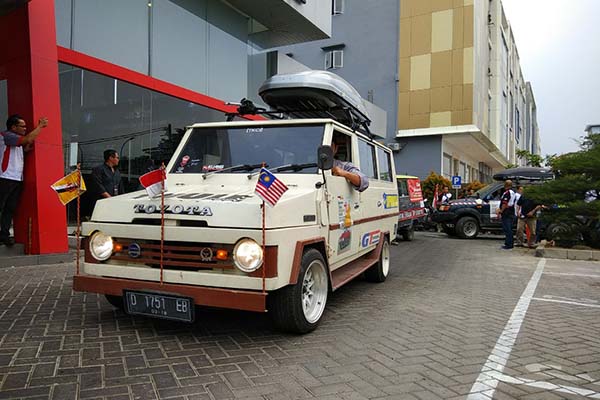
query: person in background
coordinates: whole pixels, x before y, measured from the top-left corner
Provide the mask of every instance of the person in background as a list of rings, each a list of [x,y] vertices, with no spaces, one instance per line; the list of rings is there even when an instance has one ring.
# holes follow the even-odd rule
[[[345,178],[353,187],[355,189],[361,192],[367,189],[369,185],[369,180],[367,176],[361,172],[359,168],[358,168],[348,161],[342,161],[336,158],[335,157],[339,149],[344,145],[347,150],[347,139],[345,135],[334,135],[332,142],[332,148],[334,156],[334,162],[332,170],[332,175]]]
[[[0,243],[11,247],[15,242],[13,237],[10,237],[10,229],[14,212],[17,207],[23,183],[24,159],[24,153],[31,150],[35,139],[48,124],[47,118],[43,117],[39,119],[38,124],[32,131],[27,134],[26,124],[23,118],[17,114],[9,116],[6,123],[7,131],[1,133],[0,146]]]
[[[523,246],[523,238],[525,231],[525,227],[528,227],[529,231],[528,248],[535,248],[536,236],[537,214],[543,207],[542,205],[536,203],[532,200],[523,195],[523,187],[520,185],[521,195],[517,202],[518,211],[517,231],[516,246]]]
[[[447,203],[451,200],[452,196],[453,195],[449,192],[449,188],[448,186],[444,186],[443,189],[443,191],[440,196],[438,201],[442,204]]]
[[[515,193],[512,189],[512,180],[506,180],[504,184],[504,193],[502,194],[500,206],[496,212],[499,218],[501,215],[502,222],[502,226],[505,236],[505,243],[502,249],[509,250],[514,247],[514,240],[512,228],[514,223],[515,215]]]
[[[113,149],[104,150],[104,163],[97,166],[92,169],[92,175],[95,192],[97,199],[108,198],[124,193],[124,188],[118,168],[119,160],[119,154]]]

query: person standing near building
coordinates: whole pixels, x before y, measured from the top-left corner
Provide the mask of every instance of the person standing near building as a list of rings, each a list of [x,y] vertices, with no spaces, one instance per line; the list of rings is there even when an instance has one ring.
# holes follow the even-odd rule
[[[95,192],[97,196],[96,200],[104,198],[109,198],[124,193],[124,188],[118,168],[119,160],[119,154],[113,149],[104,150],[104,163],[97,166],[92,169],[92,175]]]
[[[512,180],[506,180],[504,184],[504,193],[502,194],[500,206],[496,212],[499,217],[501,216],[502,226],[505,237],[505,243],[502,249],[508,250],[512,249],[514,245],[513,228],[515,217],[515,193],[512,189]]]
[[[47,118],[43,117],[39,119],[38,124],[30,133],[26,134],[26,124],[23,118],[17,114],[9,116],[6,123],[7,131],[1,133],[0,150],[0,243],[9,246],[14,245],[14,238],[10,237],[10,229],[14,212],[16,209],[22,188],[24,165],[24,153],[32,149],[34,141],[41,131],[48,123]]]
[[[517,202],[518,209],[519,209],[517,225],[517,231],[516,246],[523,246],[523,238],[525,230],[525,226],[529,228],[528,248],[534,248],[536,240],[537,212],[545,206],[536,203],[522,194],[521,195]]]

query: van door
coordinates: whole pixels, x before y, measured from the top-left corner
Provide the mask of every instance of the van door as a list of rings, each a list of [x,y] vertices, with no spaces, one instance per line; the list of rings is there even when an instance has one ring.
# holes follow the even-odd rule
[[[360,217],[360,194],[345,178],[331,175],[327,177],[327,188],[329,196],[328,212],[329,216],[329,235],[328,239],[329,249],[329,259],[331,268],[334,269],[344,264],[344,260],[356,254],[358,247],[359,235],[354,224]],[[338,150],[335,158],[341,161],[348,161],[355,164],[352,155],[352,138],[348,135],[335,130],[334,135],[344,135],[347,141],[347,146],[338,146]]]

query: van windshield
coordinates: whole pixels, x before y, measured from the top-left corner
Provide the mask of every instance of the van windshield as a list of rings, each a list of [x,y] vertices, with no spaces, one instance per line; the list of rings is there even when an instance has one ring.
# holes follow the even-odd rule
[[[316,164],[312,168],[289,169],[285,172],[296,171],[297,173],[312,174],[317,173],[317,149],[323,142],[324,125],[308,125],[260,126],[254,125],[242,127],[217,127],[197,128],[193,130],[181,152],[176,157],[176,161],[170,172],[175,173],[206,173],[243,165],[259,165],[264,162],[268,168],[275,168],[288,165]],[[241,173],[249,173],[249,169],[235,168],[230,171],[222,172]]]

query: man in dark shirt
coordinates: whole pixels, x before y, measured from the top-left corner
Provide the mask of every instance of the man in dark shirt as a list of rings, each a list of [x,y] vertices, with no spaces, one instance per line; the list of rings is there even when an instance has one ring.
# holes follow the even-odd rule
[[[537,211],[541,209],[543,206],[538,204],[532,200],[523,195],[522,194],[516,204],[520,207],[517,224],[517,235],[516,246],[523,246],[523,237],[526,225],[529,229],[528,248],[535,248],[537,216]]]
[[[93,168],[92,171],[92,176],[97,197],[97,199],[108,198],[124,193],[124,187],[121,181],[121,176],[117,167],[119,163],[119,154],[114,150],[110,149],[104,151],[104,163]]]
[[[515,200],[515,193],[512,189],[512,180],[506,180],[504,184],[504,193],[502,194],[500,206],[497,211],[497,215],[501,216],[503,230],[505,234],[505,243],[502,249],[509,250],[513,248],[513,233],[512,229],[515,217],[515,210],[514,206]]]

